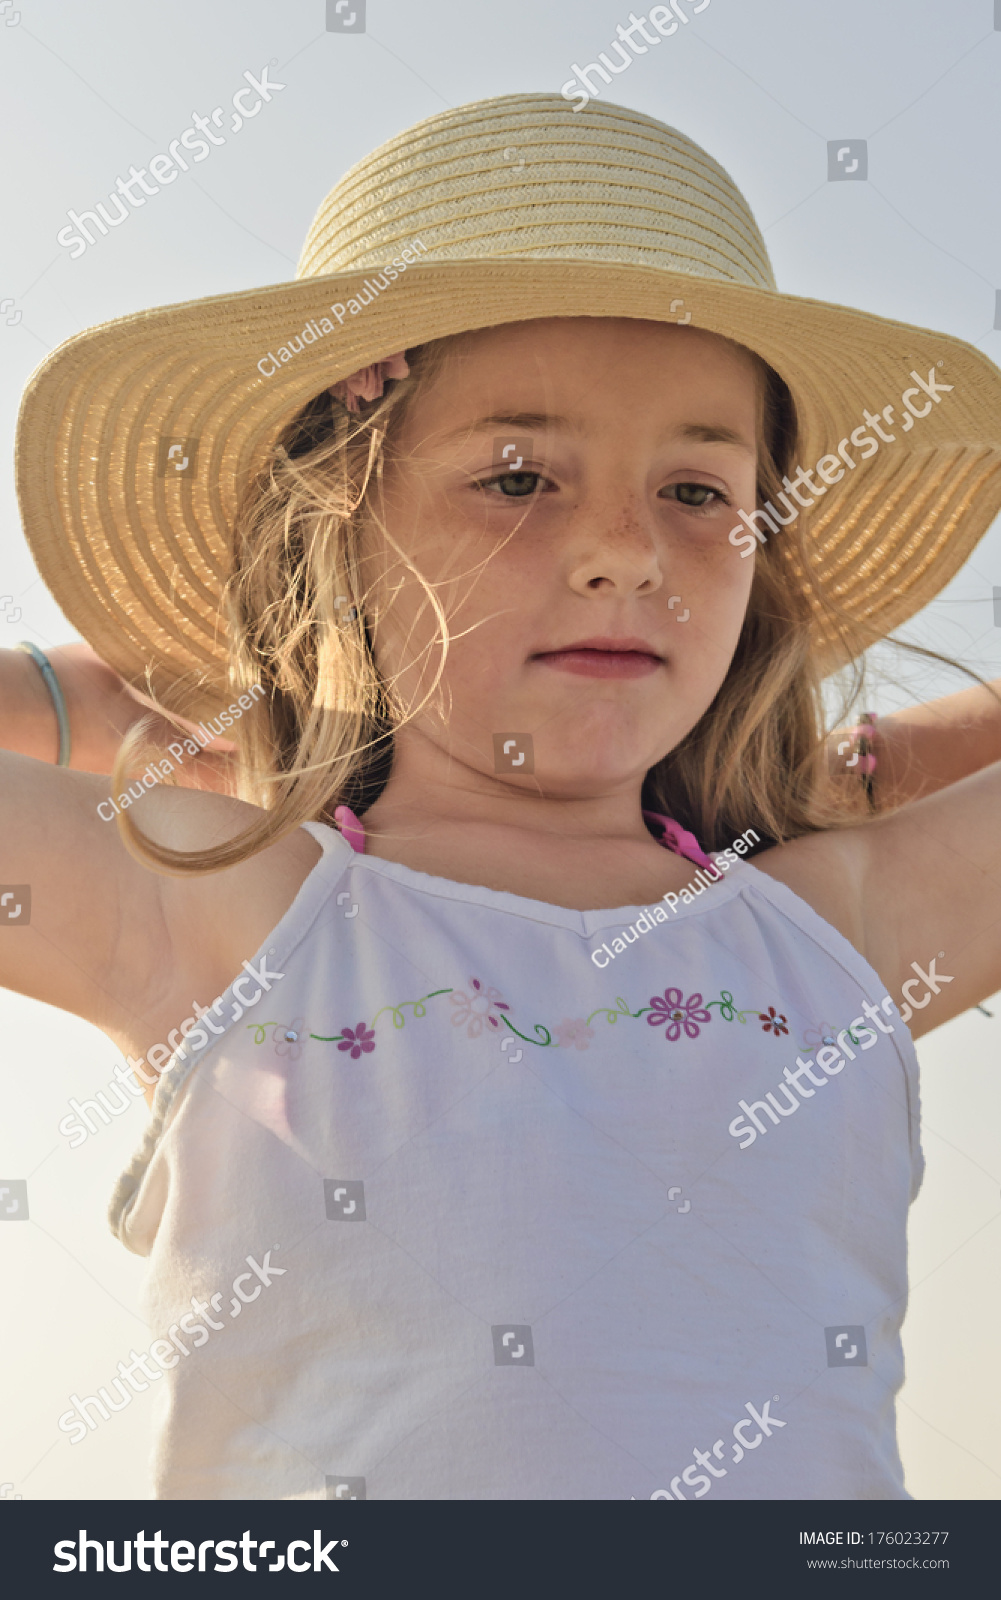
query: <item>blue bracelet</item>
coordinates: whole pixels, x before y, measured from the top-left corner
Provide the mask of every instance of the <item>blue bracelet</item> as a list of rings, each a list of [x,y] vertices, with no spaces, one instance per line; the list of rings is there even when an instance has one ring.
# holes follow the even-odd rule
[[[41,672],[52,699],[58,723],[59,747],[57,764],[62,767],[68,767],[70,763],[70,727],[68,713],[63,693],[54,669],[44,652],[31,641],[20,641],[13,647],[29,654]]]

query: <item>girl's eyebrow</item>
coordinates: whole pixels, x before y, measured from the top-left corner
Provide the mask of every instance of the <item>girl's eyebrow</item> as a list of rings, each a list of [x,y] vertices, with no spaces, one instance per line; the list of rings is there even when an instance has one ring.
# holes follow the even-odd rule
[[[673,434],[676,439],[698,442],[731,444],[752,455],[756,455],[756,446],[742,434],[729,428],[712,425],[690,423],[681,425]]]
[[[524,434],[543,431],[547,429],[560,430],[579,434],[583,432],[582,423],[567,417],[539,412],[510,412],[501,411],[475,420],[439,436],[441,442],[490,430],[518,430]]]
[[[524,435],[550,430],[580,435],[585,431],[580,420],[541,412],[506,412],[502,411],[478,419],[439,436],[440,442],[444,443],[460,437],[467,437],[487,431],[516,430]],[[756,446],[741,433],[728,427],[698,423],[686,423],[673,430],[672,440],[733,445],[749,455],[756,456]]]

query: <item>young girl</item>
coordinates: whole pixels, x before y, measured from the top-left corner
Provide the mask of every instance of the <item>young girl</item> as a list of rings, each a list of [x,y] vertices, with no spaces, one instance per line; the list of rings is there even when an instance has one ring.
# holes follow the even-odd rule
[[[165,1498],[906,1499],[895,1437],[908,1206],[921,1179],[915,1037],[1001,987],[997,819],[1001,720],[987,691],[825,745],[821,681],[927,602],[961,565],[1001,505],[995,368],[958,340],[777,293],[754,217],[722,169],[681,133],[605,102],[572,116],[558,95],[491,100],[430,119],[374,153],[334,189],[312,225],[296,283],[123,319],[70,341],[34,377],[19,423],[19,483],[26,533],[46,582],[97,656],[64,658],[90,763],[140,711],[116,700],[122,681],[153,694],[168,720],[132,726],[109,777],[0,756],[6,877],[32,886],[31,925],[2,934],[0,979],[102,1027],[150,1086],[151,1122],[110,1213],[122,1243],[149,1258],[148,1318],[156,1338],[57,1420],[76,1445],[149,1386],[157,1390],[156,1494]],[[42,755],[45,662],[11,661],[8,747]],[[232,741],[200,791],[213,734]],[[868,799],[927,798],[871,818]]]

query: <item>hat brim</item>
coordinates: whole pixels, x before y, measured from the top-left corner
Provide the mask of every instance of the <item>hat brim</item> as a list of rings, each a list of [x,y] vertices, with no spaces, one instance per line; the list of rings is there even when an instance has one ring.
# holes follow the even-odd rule
[[[370,303],[335,326],[330,307],[347,303],[381,269],[373,267],[151,310],[88,329],[61,345],[34,373],[23,397],[16,438],[16,476],[24,533],[42,577],[72,625],[125,680],[138,685],[147,669],[160,696],[194,673],[202,687],[187,703],[197,715],[211,714],[228,695],[228,646],[218,601],[230,568],[231,532],[241,492],[263,464],[281,431],[306,401],[335,381],[390,353],[462,331],[546,317],[625,317],[677,324],[680,300],[692,327],[720,334],[755,351],[785,379],[798,408],[800,464],[811,469],[863,424],[863,411],[895,406],[894,440],[855,464],[808,515],[811,578],[872,640],[881,637],[926,605],[957,573],[1001,508],[1001,374],[979,350],[955,338],[839,306],[684,273],[615,262],[525,258],[417,262]],[[931,373],[950,389],[904,432],[901,394]],[[825,671],[840,665],[839,646],[817,613],[816,647]],[[285,360],[278,354],[312,322],[319,337]]]

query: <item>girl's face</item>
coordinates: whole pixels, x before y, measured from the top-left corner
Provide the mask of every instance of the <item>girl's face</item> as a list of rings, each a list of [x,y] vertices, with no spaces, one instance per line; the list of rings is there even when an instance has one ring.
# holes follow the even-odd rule
[[[745,613],[754,566],[727,541],[739,508],[754,507],[758,381],[748,352],[713,334],[634,319],[547,319],[484,330],[457,340],[442,375],[412,403],[385,471],[382,517],[392,540],[432,586],[446,614],[451,642],[438,694],[397,737],[414,753],[435,751],[487,778],[566,798],[596,796],[635,783],[682,739],[707,708],[726,675]],[[420,704],[440,663],[437,620],[418,580],[373,528],[378,604],[374,635],[377,663],[408,707]]]

